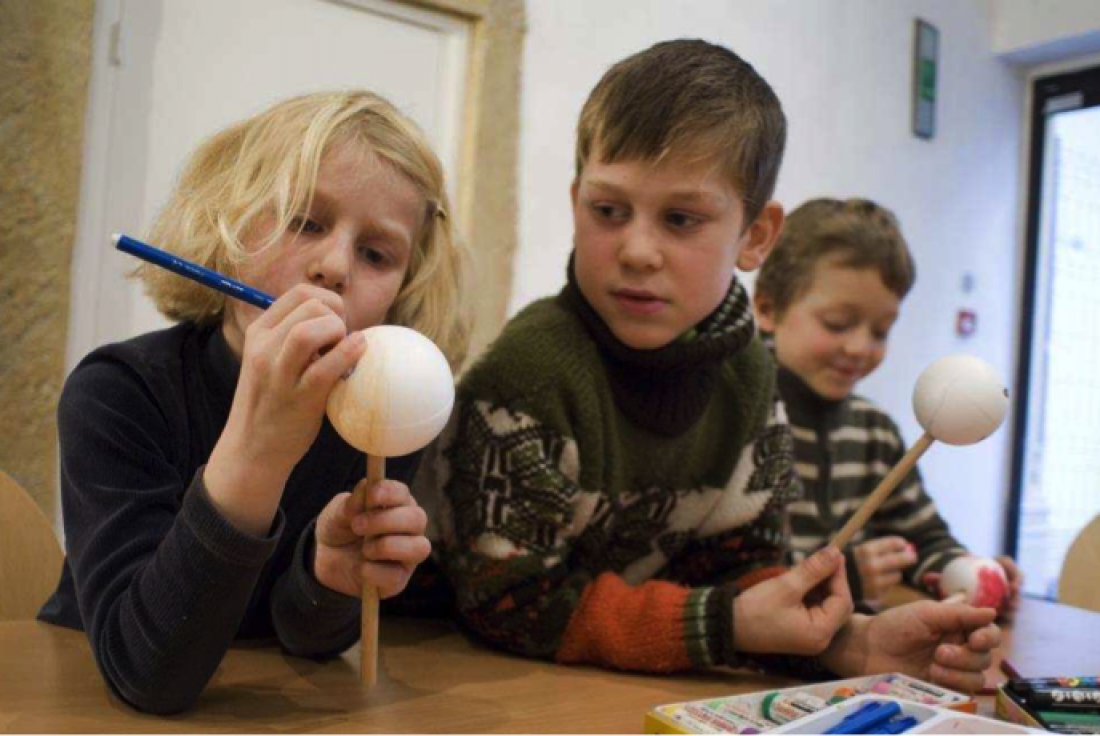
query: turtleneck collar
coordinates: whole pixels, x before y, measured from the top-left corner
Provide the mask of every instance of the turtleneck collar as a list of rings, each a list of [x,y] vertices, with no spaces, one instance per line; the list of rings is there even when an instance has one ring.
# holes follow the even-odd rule
[[[634,423],[656,434],[675,436],[687,430],[702,416],[717,384],[722,363],[747,345],[756,332],[747,292],[735,277],[726,296],[716,309],[693,328],[690,339],[683,336],[663,347],[651,350],[634,349],[619,340],[582,294],[575,278],[573,254],[567,268],[567,284],[559,295],[559,302],[576,314],[595,341],[606,362],[612,390],[617,406]]]
[[[794,372],[782,365],[777,359],[777,386],[781,397],[793,422],[802,426],[814,426],[823,419],[828,423],[837,416],[846,399],[835,400],[823,397]],[[769,333],[763,335],[764,344],[775,354],[774,336]]]

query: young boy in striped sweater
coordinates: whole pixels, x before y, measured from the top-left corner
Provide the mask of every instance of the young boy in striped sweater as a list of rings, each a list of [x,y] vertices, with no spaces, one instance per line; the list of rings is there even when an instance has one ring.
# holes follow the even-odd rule
[[[703,41],[664,42],[614,65],[593,91],[580,114],[573,195],[574,247],[564,290],[523,310],[460,383],[453,424],[442,437],[435,500],[421,497],[437,524],[438,557],[456,590],[459,613],[469,630],[506,651],[568,663],[665,673],[715,665],[779,667],[805,675],[903,671],[960,689],[975,690],[1000,636],[991,610],[923,602],[872,617],[853,615],[840,552],[829,547],[788,572],[781,565],[787,550],[785,503],[797,493],[789,431],[775,392],[775,364],[755,333],[750,302],[734,271],[759,268],[782,227],[783,209],[771,199],[785,143],[785,121],[778,99],[754,69],[731,51]]]
[[[889,333],[916,275],[913,261],[894,214],[868,199],[815,199],[791,212],[773,253],[761,271],[753,298],[760,327],[769,333],[780,365],[778,384],[794,433],[796,467],[805,489],[803,498],[790,504],[793,558],[797,561],[824,547],[905,453],[904,442],[894,421],[871,402],[852,393],[857,383],[874,371],[885,357]],[[914,469],[854,539],[846,556],[848,582],[855,600],[875,601],[901,581],[938,595],[937,578],[947,563],[969,553],[952,535]],[[1000,557],[1015,601],[1022,577],[1010,557]]]

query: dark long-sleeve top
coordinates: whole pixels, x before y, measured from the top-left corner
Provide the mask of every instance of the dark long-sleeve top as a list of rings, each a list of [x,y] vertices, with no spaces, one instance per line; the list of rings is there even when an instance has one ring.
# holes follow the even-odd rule
[[[266,535],[256,538],[237,529],[215,509],[202,482],[203,469],[227,421],[241,367],[218,326],[181,325],[97,349],[82,361],[67,380],[58,409],[62,503],[67,555],[58,588],[39,613],[40,620],[86,631],[98,667],[114,693],[140,710],[167,715],[193,706],[234,639],[275,639],[289,654],[320,658],[344,651],[359,638],[360,601],[322,586],[312,575],[313,528],[316,517],[335,494],[351,489],[365,474],[365,457],[340,438],[328,421],[287,482],[277,516]],[[418,455],[389,461],[388,476],[410,484]]]
[[[788,369],[780,367],[778,378],[779,393],[786,405],[794,439],[796,468],[806,496],[789,504],[792,556],[795,563],[821,548],[840,530],[906,452],[901,433],[890,417],[868,400],[854,395],[840,401],[825,400]],[[918,562],[902,574],[907,584],[934,592],[921,580],[926,573],[939,572],[952,560],[968,552],[954,537],[923,486],[919,472],[915,467],[853,539],[846,551],[848,579],[855,601],[863,599],[863,586],[852,551],[860,542],[891,535],[902,536],[916,548]]]

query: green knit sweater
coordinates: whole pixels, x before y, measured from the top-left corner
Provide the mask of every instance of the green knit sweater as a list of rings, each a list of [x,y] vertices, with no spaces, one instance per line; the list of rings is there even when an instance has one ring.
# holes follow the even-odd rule
[[[650,364],[654,382],[634,383],[635,394],[621,388],[623,367],[607,349],[607,339],[567,294],[534,303],[516,316],[484,357],[465,376],[459,385],[454,418],[440,441],[441,456],[424,478],[443,495],[432,503],[438,558],[456,590],[459,614],[477,634],[499,647],[525,655],[638,670],[666,672],[717,664],[791,668],[787,658],[742,657],[733,647],[733,599],[741,589],[780,573],[787,542],[785,505],[797,492],[790,435],[777,400],[772,357],[756,337],[744,291],[736,282],[723,308],[726,331],[748,330],[731,354],[681,370],[662,384],[658,379],[665,363]],[[664,351],[691,350],[720,330],[699,330],[687,343]],[[695,403],[699,409],[685,419],[675,409]],[[802,659],[798,669],[819,673],[814,665]]]

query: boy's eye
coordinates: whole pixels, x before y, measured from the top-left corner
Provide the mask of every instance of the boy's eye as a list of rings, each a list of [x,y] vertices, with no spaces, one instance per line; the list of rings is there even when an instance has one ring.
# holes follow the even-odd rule
[[[666,221],[673,227],[677,229],[688,229],[698,225],[703,221],[701,217],[684,212],[675,211],[666,214]]]
[[[606,203],[591,203],[591,208],[598,218],[610,221],[620,221],[625,220],[628,214],[626,208],[618,205]]]
[[[850,328],[850,324],[844,321],[828,320],[822,320],[822,323],[826,330],[832,333],[837,334],[843,333]]]

